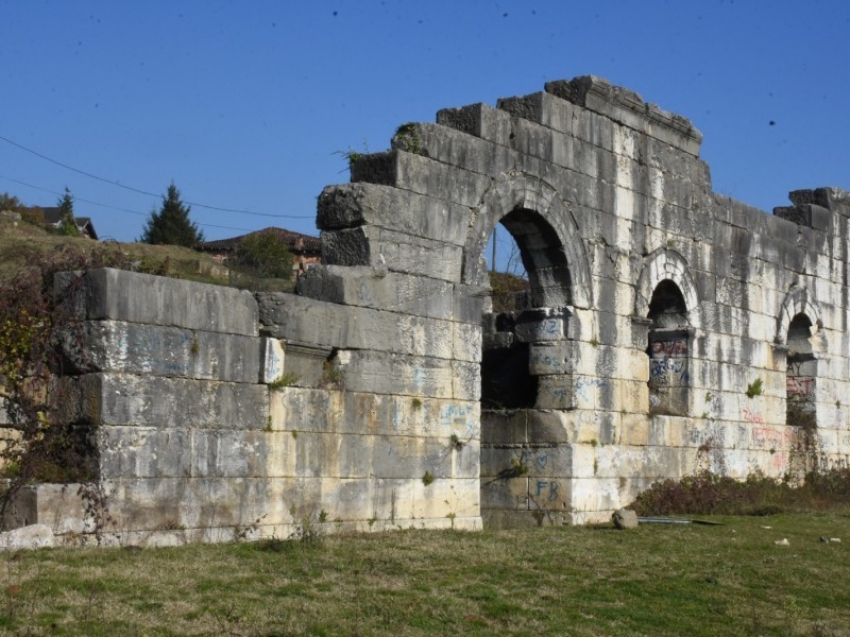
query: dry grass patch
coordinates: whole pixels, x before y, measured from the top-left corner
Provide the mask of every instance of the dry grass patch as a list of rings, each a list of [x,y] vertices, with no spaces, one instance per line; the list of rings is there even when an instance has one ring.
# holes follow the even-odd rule
[[[69,253],[91,257],[95,252],[120,253],[126,260],[138,262],[141,270],[159,272],[165,275],[214,283],[226,282],[226,273],[217,262],[208,255],[191,249],[177,246],[157,246],[141,243],[98,242],[89,239],[60,236],[28,223],[0,218],[0,278],[7,278],[28,265],[50,259],[54,255],[62,253],[63,257]]]

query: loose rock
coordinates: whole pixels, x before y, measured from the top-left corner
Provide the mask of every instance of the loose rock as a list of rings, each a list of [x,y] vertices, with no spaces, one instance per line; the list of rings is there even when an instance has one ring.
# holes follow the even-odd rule
[[[0,550],[5,550],[12,551],[16,550],[41,548],[54,546],[54,536],[51,528],[46,525],[40,524],[36,524],[19,528],[8,532],[0,533]]]
[[[612,521],[615,527],[619,529],[629,529],[636,528],[639,524],[637,515],[635,511],[628,509],[619,509],[612,514]]]

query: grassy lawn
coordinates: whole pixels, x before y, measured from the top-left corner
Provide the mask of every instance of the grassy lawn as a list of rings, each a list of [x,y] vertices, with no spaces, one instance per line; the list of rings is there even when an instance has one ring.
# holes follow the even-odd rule
[[[481,533],[403,531],[371,535],[325,536],[311,543],[296,540],[162,549],[61,549],[0,555],[0,635],[218,635],[271,636],[320,635],[706,635],[850,635],[850,512],[819,514],[711,518],[723,526],[644,525],[630,532],[601,527],[547,528]],[[844,543],[818,541],[821,536],[843,538]],[[787,537],[788,547],[774,544]]]

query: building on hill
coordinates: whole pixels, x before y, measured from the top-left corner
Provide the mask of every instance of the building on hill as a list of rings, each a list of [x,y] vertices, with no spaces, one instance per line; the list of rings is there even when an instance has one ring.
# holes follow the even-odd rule
[[[293,258],[293,273],[304,271],[311,265],[321,263],[321,240],[317,237],[302,234],[276,227],[269,227],[245,235],[224,239],[202,242],[195,246],[196,250],[208,253],[220,263],[225,264],[230,260],[235,258],[239,246],[244,239],[262,233],[272,232],[283,239]]]
[[[39,222],[46,226],[53,228],[59,228],[62,222],[61,209],[58,207],[46,207],[32,206],[27,209],[34,217]],[[81,217],[75,215],[74,220],[81,237],[89,238],[97,241],[99,238],[92,221],[90,217]]]

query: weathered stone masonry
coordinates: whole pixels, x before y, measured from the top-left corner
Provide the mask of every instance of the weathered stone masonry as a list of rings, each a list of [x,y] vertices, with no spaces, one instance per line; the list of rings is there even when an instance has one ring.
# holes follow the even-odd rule
[[[326,187],[317,206],[325,264],[301,279],[297,295],[258,295],[114,271],[88,273],[74,357],[77,375],[64,378],[69,415],[99,425],[102,481],[115,522],[111,531],[120,542],[222,539],[246,532],[286,536],[308,520],[335,528],[369,529],[585,522],[605,518],[653,481],[706,469],[740,478],[756,471],[778,477],[846,463],[850,449],[848,373],[848,192],[827,188],[791,192],[792,205],[769,214],[712,193],[708,166],[698,158],[701,135],[688,120],[645,103],[636,94],[593,77],[548,83],[544,92],[438,112],[436,123],[400,126],[389,151],[353,160],[351,184]],[[504,314],[491,313],[484,246],[498,222],[516,238],[532,288],[528,309]],[[33,503],[28,522],[40,517]]]

